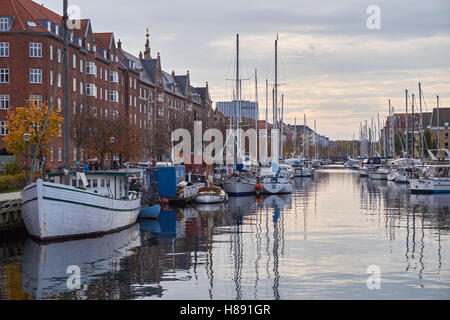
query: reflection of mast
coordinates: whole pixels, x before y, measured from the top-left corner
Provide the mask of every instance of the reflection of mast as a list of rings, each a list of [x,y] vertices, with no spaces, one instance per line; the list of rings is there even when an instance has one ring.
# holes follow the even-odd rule
[[[275,301],[280,299],[279,291],[278,286],[279,288],[279,281],[280,277],[279,270],[279,257],[278,253],[279,247],[278,223],[278,219],[280,214],[280,209],[277,205],[275,210],[274,217],[274,229],[273,233],[274,243],[273,249],[274,261],[273,272],[274,270],[274,283],[273,285],[274,297]]]
[[[257,287],[259,280],[259,262],[261,258],[261,231],[262,233],[261,224],[261,218],[258,213],[256,216],[257,221],[256,226],[257,231],[256,234],[257,256],[255,263],[255,273],[256,277],[255,282],[255,290],[254,295],[255,301],[257,298]]]
[[[243,250],[242,245],[242,241],[241,234],[242,236],[241,223],[237,218],[236,229],[234,235],[234,261],[235,275],[234,279],[236,291],[236,300],[241,300],[242,298],[241,277],[242,279],[242,252]]]

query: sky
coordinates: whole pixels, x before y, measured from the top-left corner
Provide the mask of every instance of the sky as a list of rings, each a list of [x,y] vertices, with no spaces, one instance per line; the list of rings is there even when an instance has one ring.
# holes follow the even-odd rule
[[[116,40],[121,39],[123,48],[136,56],[144,49],[146,27],[150,29],[150,43],[153,57],[160,51],[163,70],[183,75],[189,69],[192,86],[203,86],[208,82],[213,102],[233,99],[236,35],[240,35],[240,60],[243,82],[243,98],[255,100],[255,68],[258,75],[258,93],[261,119],[265,119],[265,80],[269,81],[269,93],[274,84],[275,56],[274,43],[278,33],[279,43],[279,92],[285,95],[284,122],[302,124],[305,113],[309,127],[317,120],[317,131],[335,140],[357,137],[361,121],[382,120],[388,115],[388,98],[398,112],[405,112],[405,89],[418,96],[418,82],[422,83],[424,98],[424,112],[436,106],[436,95],[440,96],[440,107],[450,107],[450,0],[339,0],[318,0],[314,1],[296,0],[223,0],[135,0],[131,1],[101,0],[69,0],[69,5],[78,5],[82,18],[91,18],[94,32],[114,32]],[[372,4],[379,8],[379,29],[369,29],[366,21],[373,22],[373,11],[367,11]],[[62,0],[39,0],[47,7],[62,14]],[[269,121],[273,112],[269,109]]]

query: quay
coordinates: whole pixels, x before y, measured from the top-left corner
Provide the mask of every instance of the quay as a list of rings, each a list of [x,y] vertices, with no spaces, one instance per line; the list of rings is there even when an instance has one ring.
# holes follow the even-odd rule
[[[20,204],[21,197],[21,193],[19,192],[12,193],[0,194],[0,232],[3,232],[24,227],[24,225],[21,213],[21,202]]]

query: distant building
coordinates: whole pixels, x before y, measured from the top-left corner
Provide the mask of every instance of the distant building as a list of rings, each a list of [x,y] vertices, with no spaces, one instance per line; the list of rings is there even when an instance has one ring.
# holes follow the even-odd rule
[[[237,109],[237,115],[240,121],[243,118],[248,118],[253,120],[257,120],[257,116],[258,104],[257,102],[245,101],[239,101],[233,100],[235,101],[221,102],[216,102],[216,110],[220,111],[224,116],[229,117],[234,117],[234,110],[235,104]]]

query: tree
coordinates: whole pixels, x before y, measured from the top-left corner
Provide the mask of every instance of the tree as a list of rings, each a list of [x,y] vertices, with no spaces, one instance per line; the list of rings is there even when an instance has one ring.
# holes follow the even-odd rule
[[[17,156],[25,156],[26,144],[23,137],[25,133],[30,134],[29,148],[36,148],[35,153],[41,162],[47,154],[49,149],[48,146],[52,135],[57,135],[59,126],[64,120],[57,113],[49,110],[48,103],[46,102],[42,105],[30,101],[26,101],[26,106],[13,108],[8,113],[8,123],[7,128],[9,132],[5,139],[7,144],[7,150]]]

